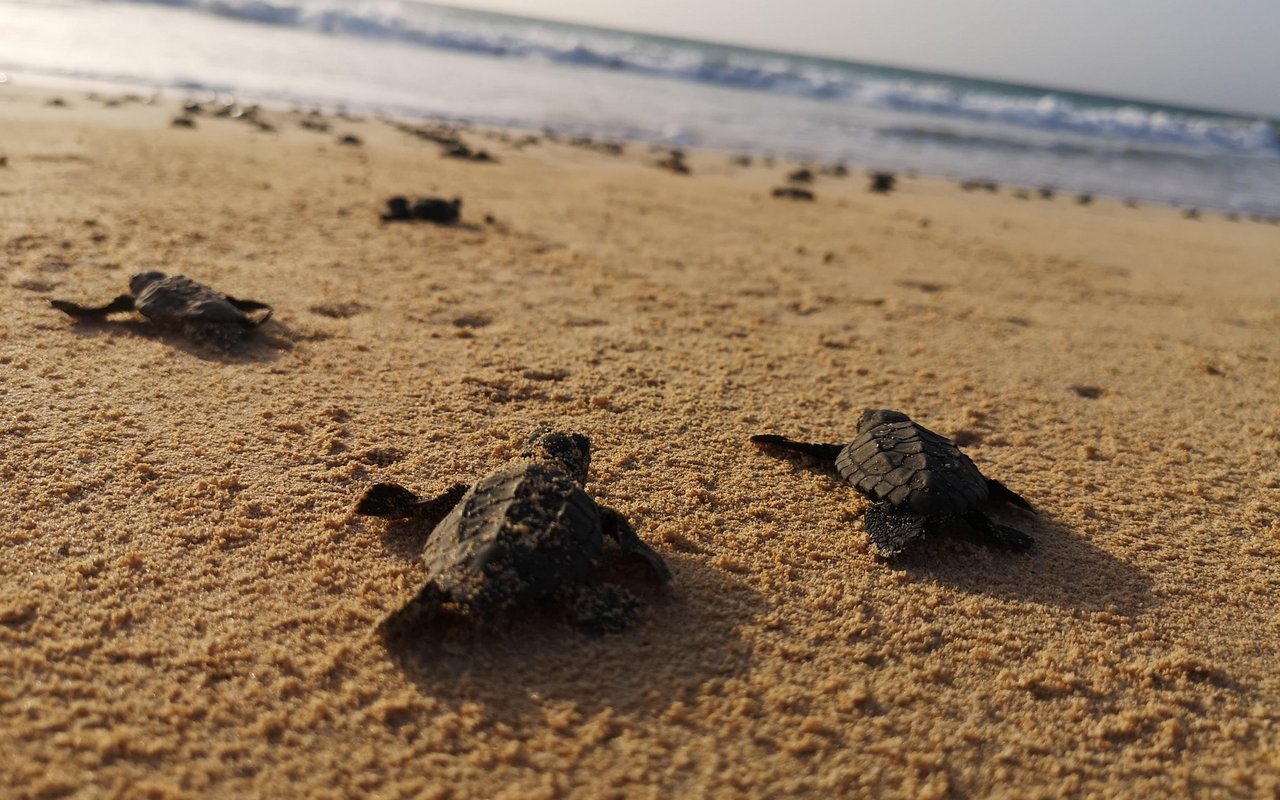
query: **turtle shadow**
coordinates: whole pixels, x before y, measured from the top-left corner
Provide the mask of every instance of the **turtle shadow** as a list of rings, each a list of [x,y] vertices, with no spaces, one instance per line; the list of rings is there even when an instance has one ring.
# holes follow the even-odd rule
[[[953,535],[926,540],[913,549],[887,562],[890,568],[907,573],[913,580],[932,580],[967,593],[1003,596],[1076,610],[1107,611],[1128,616],[1137,615],[1151,603],[1152,578],[1143,570],[1109,553],[1049,517],[1002,510],[994,514],[1030,534],[1036,543],[1025,553],[1008,553],[982,545],[976,537],[959,530]]]
[[[281,352],[294,348],[289,327],[273,320],[252,331],[232,349],[225,350],[193,340],[178,332],[163,329],[148,321],[139,319],[113,320],[77,319],[71,321],[72,331],[82,336],[116,339],[124,337],[136,337],[162,341],[170,347],[202,361],[230,363],[245,362],[267,362],[275,360]]]
[[[638,596],[642,610],[622,633],[592,634],[571,623],[553,603],[547,603],[486,623],[444,615],[406,635],[382,641],[391,659],[421,694],[449,704],[480,703],[490,716],[513,726],[545,718],[552,706],[572,706],[569,714],[583,720],[604,713],[650,716],[670,708],[676,701],[690,704],[708,682],[746,676],[752,663],[752,647],[739,633],[740,627],[768,611],[761,595],[737,579],[690,557],[666,556],[675,576],[670,586],[656,587],[644,580],[614,580]],[[607,577],[619,578],[615,569]]]
[[[413,562],[421,558],[422,551],[435,527],[435,520],[425,521],[416,519],[394,520],[387,520],[385,525],[380,526],[379,535],[381,544],[384,550],[401,560]],[[353,520],[366,518],[353,516]]]

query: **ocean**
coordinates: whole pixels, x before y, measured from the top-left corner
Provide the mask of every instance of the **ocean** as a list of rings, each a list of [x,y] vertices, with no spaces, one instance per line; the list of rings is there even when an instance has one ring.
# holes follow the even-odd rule
[[[1280,214],[1280,126],[1275,121],[1136,101],[576,25],[397,0],[0,0],[0,69],[10,81],[154,90],[198,99],[219,95],[257,102],[538,129],[899,170],[1135,198],[1140,200],[1271,215]]]

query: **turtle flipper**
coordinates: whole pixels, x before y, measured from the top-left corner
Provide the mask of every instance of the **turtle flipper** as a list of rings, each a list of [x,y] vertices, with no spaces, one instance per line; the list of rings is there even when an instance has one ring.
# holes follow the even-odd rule
[[[965,515],[964,520],[976,530],[986,536],[990,543],[1000,548],[1014,552],[1024,552],[1033,546],[1034,540],[1029,536],[1014,528],[993,522],[980,512],[976,512]]]
[[[450,596],[432,582],[428,582],[415,597],[399,609],[391,613],[376,626],[375,633],[384,639],[390,640],[412,632],[424,622],[436,615],[444,603],[450,601]]]
[[[246,327],[255,328],[261,325],[271,318],[273,312],[270,305],[257,301],[240,299],[227,295],[226,300],[233,306],[247,315],[252,312],[259,311],[266,312],[259,316],[253,317],[245,316]]]
[[[1034,508],[1027,500],[1017,493],[1010,489],[998,480],[987,478],[986,481],[990,497],[994,500],[999,500],[1030,511],[1034,512]]]
[[[356,506],[355,513],[363,515],[397,518],[406,518],[414,516],[413,507],[421,500],[418,496],[402,486],[391,483],[378,483],[370,488]]]
[[[672,575],[665,562],[658,553],[638,537],[634,529],[626,519],[614,509],[600,505],[602,532],[617,541],[624,553],[644,560],[652,569],[661,582],[665,583],[671,580]]]
[[[902,552],[911,542],[924,536],[926,532],[927,518],[899,511],[887,503],[875,503],[864,514],[864,525],[873,546],[882,556],[894,556]]]
[[[467,484],[459,482],[454,484],[438,496],[432,499],[420,500],[412,505],[409,510],[414,518],[421,520],[426,524],[434,527],[450,513],[471,487]]]
[[[817,460],[834,464],[836,458],[845,446],[837,444],[809,443],[795,441],[783,436],[770,434],[753,435],[750,440],[756,444],[779,449],[785,451],[817,459]]]
[[[601,586],[578,586],[566,587],[558,593],[565,601],[578,624],[592,633],[614,633],[622,631],[634,617],[640,605],[635,596],[621,587],[606,584]]]
[[[444,518],[462,498],[470,487],[465,483],[456,483],[436,498],[424,499],[402,486],[391,483],[379,483],[370,488],[356,506],[355,514],[396,518],[417,518],[434,525]]]
[[[71,316],[78,318],[100,318],[112,313],[136,310],[133,295],[120,295],[108,304],[96,307],[83,306],[69,301],[59,300],[50,300],[51,306]]]

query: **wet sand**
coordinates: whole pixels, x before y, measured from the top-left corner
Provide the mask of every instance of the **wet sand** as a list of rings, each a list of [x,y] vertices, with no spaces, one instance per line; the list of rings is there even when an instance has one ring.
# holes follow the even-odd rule
[[[441,159],[437,147],[372,119],[306,131],[295,114],[267,113],[276,134],[225,118],[170,128],[177,104],[105,106],[72,92],[55,108],[40,93],[0,86],[1,236],[0,407],[0,794],[13,798],[92,797],[1275,797],[1280,790],[1280,422],[1280,228],[1100,199],[1090,206],[963,192],[952,182],[904,178],[891,196],[868,195],[865,175],[816,179],[812,204],[770,197],[794,164],[731,166],[724,154],[692,153],[690,177],[654,168],[659,155],[633,144],[622,157],[548,141],[521,149],[470,133],[500,164]],[[583,431],[596,445],[589,492],[626,514],[676,573],[666,592],[623,572],[645,609],[626,633],[593,637],[544,608],[476,630],[458,622],[435,625],[418,645],[388,651],[369,630],[422,584],[421,529],[351,515],[368,484],[389,479],[428,493],[499,467],[540,422]],[[961,443],[982,469],[1028,497],[1040,513],[995,512],[1037,540],[1030,554],[1006,555],[965,537],[934,539],[892,563],[871,554],[860,518],[867,503],[832,476],[761,452],[746,441],[761,431],[842,442],[864,407],[894,407]],[[48,306],[51,298],[104,303],[149,268],[180,273],[275,307],[275,318],[230,357],[157,332],[138,320],[79,325]],[[463,197],[463,225],[380,224],[383,199],[396,193]]]

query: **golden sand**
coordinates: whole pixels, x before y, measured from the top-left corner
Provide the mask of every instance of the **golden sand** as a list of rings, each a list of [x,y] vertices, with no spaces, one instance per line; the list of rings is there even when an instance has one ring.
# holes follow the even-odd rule
[[[733,167],[722,154],[693,153],[689,178],[653,168],[658,156],[635,144],[621,157],[549,142],[521,150],[472,134],[501,164],[462,163],[380,121],[336,121],[328,134],[300,128],[298,115],[267,113],[278,133],[202,116],[193,130],[169,127],[177,104],[103,106],[74,93],[57,109],[36,92],[0,90],[0,243],[4,248],[0,327],[0,795],[7,797],[915,797],[1276,797],[1280,789],[1280,421],[1280,228],[1102,200],[1090,206],[962,192],[952,183],[906,178],[890,197],[868,195],[864,176],[817,179],[814,204],[768,196],[795,165]],[[590,434],[596,449],[589,492],[625,513],[676,573],[668,592],[637,585],[645,610],[626,633],[594,637],[542,611],[482,629],[444,625],[411,652],[389,652],[369,630],[422,584],[421,530],[352,516],[353,503],[371,481],[396,480],[425,493],[484,474],[513,456],[530,428],[544,421]],[[746,441],[757,432],[846,441],[864,406],[895,407],[962,443],[981,468],[1031,499],[1041,514],[996,513],[1037,539],[1029,555],[1006,555],[964,538],[930,541],[895,563],[871,555],[860,517],[867,503],[832,476],[762,453]],[[230,358],[155,332],[141,320],[76,325],[47,301],[107,302],[144,269],[184,273],[234,295],[272,302],[276,317]],[[463,196],[462,227],[378,223],[390,194]]]

